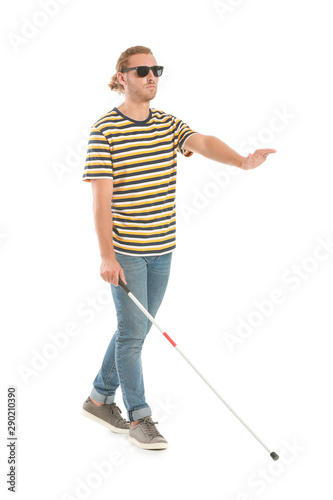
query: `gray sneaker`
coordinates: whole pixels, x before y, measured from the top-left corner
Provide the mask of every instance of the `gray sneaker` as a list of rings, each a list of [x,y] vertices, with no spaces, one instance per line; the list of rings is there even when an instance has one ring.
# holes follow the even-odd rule
[[[129,441],[135,444],[139,447],[145,449],[158,450],[167,448],[168,444],[164,437],[161,435],[155,426],[159,422],[153,422],[151,417],[148,416],[138,420],[138,424],[134,426],[131,425],[129,431]]]
[[[81,413],[87,417],[105,426],[115,433],[129,433],[130,423],[124,419],[120,415],[121,411],[116,405],[116,403],[106,404],[99,406],[95,405],[90,399],[89,396],[84,403],[82,408]]]

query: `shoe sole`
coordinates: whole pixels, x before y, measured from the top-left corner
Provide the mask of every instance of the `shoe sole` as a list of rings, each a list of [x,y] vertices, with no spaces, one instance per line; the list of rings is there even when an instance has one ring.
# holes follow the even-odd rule
[[[143,449],[154,450],[160,450],[168,448],[168,443],[150,443],[152,444],[146,443],[142,443],[138,441],[134,438],[130,436],[129,437],[129,441],[136,445],[137,446]]]
[[[81,409],[81,413],[88,418],[106,427],[113,432],[121,434],[127,434],[129,433],[129,429],[124,429],[115,427],[111,424],[91,413],[83,409]]]

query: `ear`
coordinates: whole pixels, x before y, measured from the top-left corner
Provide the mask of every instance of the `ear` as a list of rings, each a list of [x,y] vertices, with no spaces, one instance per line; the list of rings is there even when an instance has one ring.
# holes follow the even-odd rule
[[[125,86],[127,83],[123,73],[119,72],[117,74],[118,81],[125,87]]]

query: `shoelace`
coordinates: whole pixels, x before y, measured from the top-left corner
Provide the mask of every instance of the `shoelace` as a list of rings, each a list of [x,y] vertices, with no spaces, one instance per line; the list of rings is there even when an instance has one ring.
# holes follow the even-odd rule
[[[140,423],[143,428],[143,430],[150,434],[153,437],[161,436],[161,435],[155,426],[155,424],[158,424],[158,422],[153,422],[151,418],[152,417],[145,417]]]
[[[116,414],[118,414],[120,417],[120,413],[122,413],[121,409],[115,404],[117,403],[111,403],[110,409],[111,407],[111,413]]]
[[[110,407],[111,411],[111,413],[119,417],[119,419],[124,421],[127,422],[120,414],[122,413],[121,409],[115,404],[117,403],[112,403]]]

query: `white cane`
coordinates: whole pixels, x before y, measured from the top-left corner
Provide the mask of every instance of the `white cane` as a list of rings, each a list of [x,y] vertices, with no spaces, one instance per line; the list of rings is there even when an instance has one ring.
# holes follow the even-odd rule
[[[275,461],[279,459],[279,456],[266,445],[250,428],[237,414],[230,406],[222,397],[219,393],[208,381],[196,367],[192,363],[178,346],[143,306],[119,277],[119,284],[126,293],[145,315],[160,331],[182,356],[210,388],[225,405],[234,415],[246,428],[254,437],[269,453],[272,459]]]

